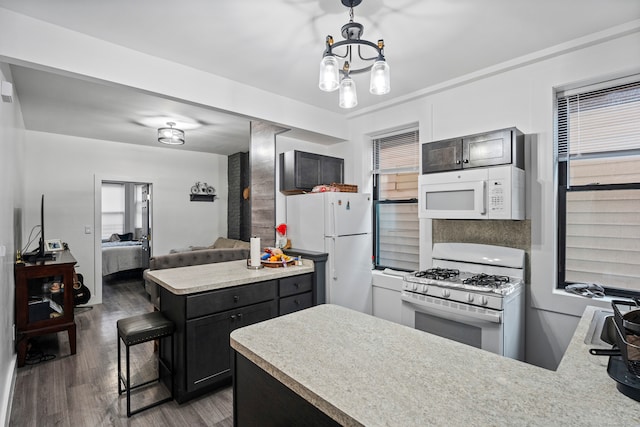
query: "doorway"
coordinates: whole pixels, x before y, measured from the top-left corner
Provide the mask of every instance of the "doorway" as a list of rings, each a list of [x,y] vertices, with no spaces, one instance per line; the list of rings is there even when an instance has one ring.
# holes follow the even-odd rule
[[[95,302],[101,304],[105,283],[112,283],[120,278],[128,280],[142,280],[142,271],[148,267],[150,258],[152,254],[152,183],[136,180],[96,178],[95,183],[95,220],[94,225],[95,235]]]

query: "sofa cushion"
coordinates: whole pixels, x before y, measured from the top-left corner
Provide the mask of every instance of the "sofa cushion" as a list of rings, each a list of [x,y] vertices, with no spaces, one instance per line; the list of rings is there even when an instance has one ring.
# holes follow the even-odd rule
[[[235,248],[250,249],[250,244],[249,242],[221,237],[219,237],[210,248],[216,249],[223,248]]]
[[[250,250],[241,248],[225,248],[221,249],[214,249],[198,250],[150,257],[149,269],[154,270],[188,266],[237,260],[246,259],[250,256]]]

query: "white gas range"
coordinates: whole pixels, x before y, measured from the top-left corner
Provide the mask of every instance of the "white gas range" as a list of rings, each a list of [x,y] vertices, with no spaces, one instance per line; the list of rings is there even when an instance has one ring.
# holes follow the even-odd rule
[[[433,246],[432,269],[407,274],[403,277],[402,304],[402,324],[519,360],[524,360],[524,299],[525,255],[523,250],[489,245],[458,243],[438,243]]]

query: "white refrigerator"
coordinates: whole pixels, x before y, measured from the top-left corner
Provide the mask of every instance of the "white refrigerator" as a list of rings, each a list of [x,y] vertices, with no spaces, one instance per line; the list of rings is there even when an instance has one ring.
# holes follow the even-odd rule
[[[371,314],[372,242],[372,204],[370,195],[361,193],[328,192],[286,196],[286,212],[287,236],[291,241],[292,247],[296,249],[328,253],[325,288],[327,302]]]

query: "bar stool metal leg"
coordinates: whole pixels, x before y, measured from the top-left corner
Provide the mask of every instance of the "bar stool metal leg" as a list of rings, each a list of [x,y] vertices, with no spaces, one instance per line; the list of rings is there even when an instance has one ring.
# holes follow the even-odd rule
[[[127,418],[131,416],[166,402],[173,400],[173,365],[174,351],[173,324],[162,316],[160,312],[153,312],[118,321],[118,391],[119,395],[126,391]],[[168,364],[162,359],[162,355],[158,352],[158,374],[156,378],[131,386],[130,351],[130,346],[164,338],[170,339],[170,363]],[[131,411],[131,391],[157,381],[162,381],[162,367],[170,378],[169,396],[160,400]],[[126,378],[122,376],[121,357],[121,343],[125,344],[126,370]]]

